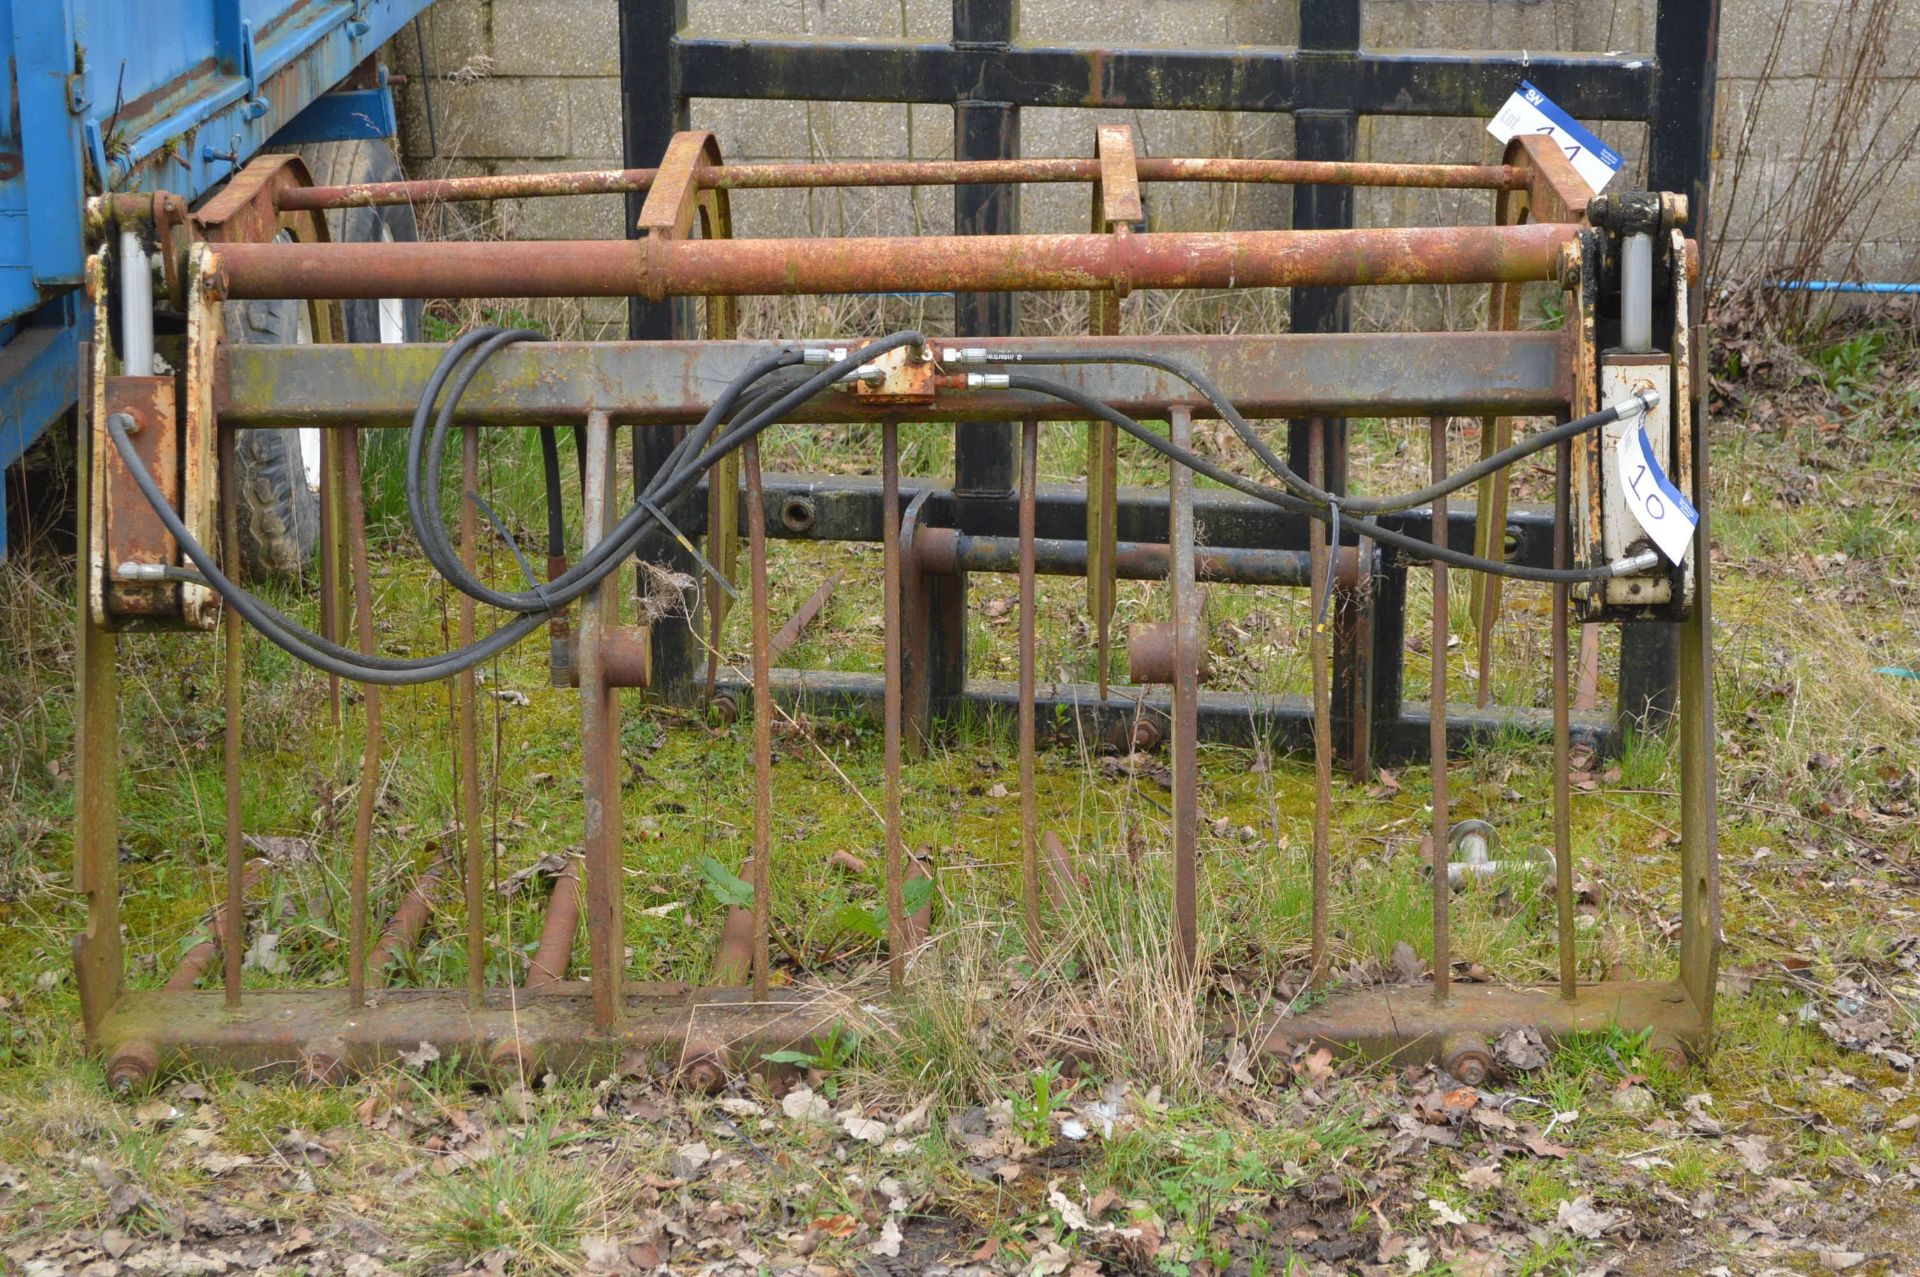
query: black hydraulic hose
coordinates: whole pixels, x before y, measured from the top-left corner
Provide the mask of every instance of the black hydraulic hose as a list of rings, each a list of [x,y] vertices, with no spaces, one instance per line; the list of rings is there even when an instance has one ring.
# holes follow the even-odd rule
[[[461,395],[477,374],[482,360],[501,347],[493,342],[515,334],[501,334],[488,340],[449,382],[447,397],[423,446],[421,436],[430,405],[424,398],[409,442],[407,487],[410,511],[416,510],[416,532],[431,563],[457,590],[504,610],[544,613],[579,597],[634,551],[645,529],[656,513],[723,455],[874,357],[904,345],[925,343],[919,332],[905,329],[878,340],[815,373],[767,409],[728,431],[725,443],[708,449],[691,463],[683,460],[725,420],[748,386],[775,369],[800,362],[802,356],[793,349],[763,356],[724,389],[700,424],[678,444],[669,460],[676,464],[662,467],[628,513],[567,572],[537,591],[511,592],[494,589],[468,572],[454,553],[442,527],[430,526],[421,489],[436,490],[440,455]],[[451,350],[443,365],[457,357]]]
[[[1318,505],[1337,505],[1346,513],[1390,513],[1419,507],[1471,485],[1548,448],[1619,419],[1623,405],[1611,405],[1599,411],[1533,435],[1417,491],[1381,497],[1332,493],[1303,478],[1272,450],[1203,371],[1171,358],[1143,351],[1098,352],[1039,349],[988,353],[988,361],[1054,365],[1120,363],[1154,367],[1180,378],[1195,388],[1277,478],[1298,496]]]
[[[707,440],[746,390],[772,370],[801,362],[801,355],[790,350],[764,357],[729,384],[704,421],[677,446],[672,457],[680,463],[663,469],[650,481],[643,499],[567,574],[538,591],[538,605],[468,647],[425,658],[400,659],[359,653],[310,632],[229,579],[174,511],[129,442],[123,422],[112,416],[107,422],[109,438],[151,506],[209,586],[276,646],[316,668],[358,681],[390,686],[422,683],[442,679],[489,658],[539,629],[552,610],[596,585],[628,555],[655,517],[656,508],[683,492],[720,457],[876,355],[905,344],[925,341],[918,332],[895,333],[820,371],[780,396],[770,410],[759,410],[729,431],[723,443],[707,449],[690,465],[683,459]],[[486,353],[534,336],[489,328],[472,331],[453,343],[429,382],[409,450],[409,478],[419,478],[417,437],[430,406],[457,366],[469,353],[486,348]],[[453,398],[470,383],[484,356],[463,368]],[[435,433],[442,444],[453,412],[449,406]],[[184,579],[185,570],[175,570],[172,579]],[[771,395],[756,396],[755,408]]]
[[[1246,479],[1155,433],[1099,399],[1064,384],[1020,374],[1010,374],[1009,388],[1045,394],[1076,406],[1116,426],[1166,456],[1219,483],[1287,511],[1330,522],[1330,509],[1285,491]],[[1612,577],[1612,567],[1551,569],[1495,561],[1422,540],[1367,520],[1345,516],[1348,504],[1341,500],[1342,524],[1362,537],[1393,546],[1415,559],[1433,560],[1509,578],[1552,583],[1579,584]]]
[[[396,686],[436,681],[485,660],[533,633],[546,619],[539,616],[520,616],[467,648],[437,656],[405,661],[364,655],[342,647],[305,630],[264,603],[226,576],[173,510],[128,439],[121,413],[107,416],[107,433],[138,487],[209,586],[272,643],[311,666],[360,682]]]

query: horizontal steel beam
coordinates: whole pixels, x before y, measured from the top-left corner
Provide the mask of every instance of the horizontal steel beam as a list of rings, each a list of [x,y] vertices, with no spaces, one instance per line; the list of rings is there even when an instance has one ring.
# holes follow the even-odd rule
[[[213,247],[211,273],[229,299],[616,296],[659,300],[680,296],[817,295],[894,291],[984,292],[1507,283],[1551,280],[1576,229],[1570,224],[1528,224],[1507,226],[1079,234],[685,240],[650,237],[642,240],[226,243]]]
[[[1094,683],[1041,684],[1034,701],[1039,723],[1072,724],[1074,732],[1085,739],[1117,744],[1131,740],[1134,720],[1145,719],[1165,732],[1170,728],[1172,697],[1167,687],[1114,686],[1104,703]],[[1297,696],[1203,690],[1198,703],[1198,737],[1211,743],[1249,746],[1263,742],[1295,753],[1312,749],[1313,714],[1311,700]],[[855,715],[880,720],[884,690],[881,676],[861,673],[775,668],[772,679],[775,697],[784,706],[812,714]],[[1448,750],[1462,752],[1516,734],[1545,737],[1552,731],[1551,712],[1537,708],[1451,705],[1447,714]],[[963,694],[941,700],[933,709],[942,719],[983,719],[1011,732],[1018,712],[1018,685],[1010,681],[973,679]],[[1426,757],[1430,720],[1425,706],[1409,705],[1396,721],[1375,726],[1375,759],[1386,762]],[[1572,738],[1601,752],[1612,744],[1612,715],[1584,712],[1572,717]],[[717,685],[739,705],[749,704],[750,688],[745,679],[723,671]]]
[[[975,536],[945,528],[929,527],[915,533],[914,550],[920,572],[936,575],[979,573],[1013,574],[1019,572],[1020,537]],[[1259,585],[1302,586],[1311,583],[1310,551],[1298,550],[1243,549],[1206,545],[1195,550],[1194,571],[1199,581]],[[1116,577],[1129,580],[1162,580],[1168,577],[1171,553],[1166,543],[1118,542],[1113,551]],[[1086,576],[1089,554],[1086,540],[1034,539],[1034,569],[1037,575]]]
[[[487,989],[483,1005],[475,1006],[464,990],[390,988],[349,1016],[343,991],[328,989],[248,989],[238,1007],[227,1007],[219,991],[183,992],[137,991],[121,996],[94,1036],[102,1056],[144,1058],[148,1077],[189,1065],[225,1067],[250,1073],[311,1072],[318,1057],[345,1075],[383,1070],[424,1041],[472,1071],[500,1062],[511,1076],[536,1076],[550,1070],[603,1076],[627,1056],[681,1070],[711,1058],[727,1071],[745,1068],[765,1054],[812,1041],[834,1026],[834,1011],[818,999],[779,990],[768,1002],[753,1003],[742,988],[693,988],[683,984],[632,984],[624,991],[621,1023],[615,1033],[596,1032],[586,984],[557,982],[538,990]]]
[[[750,190],[878,187],[987,183],[1092,183],[1101,178],[1098,158],[1034,158],[995,160],[847,161],[718,165],[699,170],[692,177],[697,189]],[[1527,189],[1529,171],[1520,165],[1411,164],[1228,157],[1210,158],[1145,158],[1134,161],[1139,183],[1200,182],[1456,189]],[[638,192],[650,190],[659,173],[655,168],[499,174],[284,189],[276,194],[281,211]],[[138,217],[142,201],[132,200],[127,211]]]
[[[946,103],[977,99],[1021,106],[1180,109],[1276,112],[1347,110],[1362,114],[1491,117],[1524,77],[1576,118],[1646,119],[1653,111],[1656,67],[1651,59],[1626,55],[1537,52],[1413,51],[1301,52],[1288,48],[1112,48],[1092,44],[971,48],[911,41],[829,38],[737,39],[680,35],[675,40],[683,98],[812,99],[827,85],[839,100]]]
[[[878,542],[882,533],[880,480],[867,476],[768,474],[763,483],[768,534],[775,538]],[[1295,551],[1308,549],[1307,520],[1231,490],[1204,488],[1195,493],[1195,518],[1204,544],[1209,548]],[[925,480],[903,476],[900,499],[904,508],[925,488],[932,488],[919,526],[930,528],[956,527],[969,535],[1002,538],[1018,535],[1016,503],[1009,497],[960,497]],[[1070,542],[1086,535],[1085,486],[1080,484],[1041,484],[1036,495],[1036,537]],[[1168,499],[1165,487],[1120,489],[1116,536],[1122,542],[1166,543],[1168,536]],[[1506,561],[1537,567],[1552,567],[1552,520],[1549,506],[1510,506],[1505,527]],[[1457,550],[1473,551],[1476,511],[1457,500],[1448,509],[1448,544]],[[1379,524],[1420,540],[1431,538],[1431,512],[1419,508],[1377,516]],[[704,495],[683,499],[686,517],[679,524],[690,536],[704,533]],[[1342,530],[1342,544],[1355,543],[1350,525]]]
[[[1257,419],[1299,416],[1535,415],[1565,411],[1571,380],[1559,333],[1531,332],[1088,338],[967,339],[993,348],[1143,351],[1187,362],[1206,373],[1244,414]],[[725,385],[759,357],[791,343],[678,341],[651,343],[528,343],[504,349],[480,372],[460,404],[459,421],[485,425],[529,425],[582,420],[591,409],[608,409],[621,423],[674,424],[698,421]],[[224,344],[216,389],[216,411],[225,426],[406,425],[444,348],[438,345],[256,345]],[[827,396],[791,414],[794,422],[877,420],[889,415],[907,421],[1078,419],[1085,415],[1060,402],[1021,392],[984,390],[942,394],[934,406],[878,409],[845,392]],[[1064,382],[1137,417],[1162,420],[1166,405],[1196,398],[1190,386],[1168,374],[1134,365],[1022,366],[1022,371]]]

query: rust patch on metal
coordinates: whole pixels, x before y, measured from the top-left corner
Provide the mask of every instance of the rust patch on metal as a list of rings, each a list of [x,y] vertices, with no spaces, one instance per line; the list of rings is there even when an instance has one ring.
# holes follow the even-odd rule
[[[122,576],[123,569],[132,566],[177,566],[179,552],[175,542],[135,482],[116,449],[109,447],[104,458],[106,508],[105,604],[110,617],[117,622],[163,620],[177,616],[179,585],[164,581],[136,581]],[[174,378],[170,376],[116,376],[105,379],[105,411],[132,419],[131,446],[176,511],[181,506],[180,439],[177,427]]]

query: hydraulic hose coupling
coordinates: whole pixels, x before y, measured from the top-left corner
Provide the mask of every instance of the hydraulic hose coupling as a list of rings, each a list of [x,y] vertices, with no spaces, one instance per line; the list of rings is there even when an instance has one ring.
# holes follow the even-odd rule
[[[1649,571],[1659,566],[1662,560],[1658,550],[1647,548],[1609,563],[1610,575],[1617,577],[1630,576]]]
[[[1663,402],[1660,393],[1653,389],[1643,389],[1611,406],[1618,421],[1629,421],[1646,414]]]

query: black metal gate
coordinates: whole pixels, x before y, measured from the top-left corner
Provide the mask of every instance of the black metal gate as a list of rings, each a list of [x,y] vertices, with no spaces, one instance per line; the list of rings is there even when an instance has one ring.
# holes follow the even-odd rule
[[[1351,160],[1361,115],[1489,118],[1524,77],[1578,118],[1647,123],[1647,189],[1687,194],[1695,228],[1707,221],[1719,0],[1657,0],[1654,49],[1648,53],[1448,52],[1361,49],[1361,0],[1299,0],[1299,47],[1129,48],[1093,44],[1037,45],[1019,41],[1015,0],[952,0],[951,42],[875,39],[698,36],[686,34],[686,0],[620,0],[624,163],[656,166],[695,98],[952,104],[956,160],[1017,157],[1022,106],[1291,113],[1299,159]],[[1400,706],[1405,568],[1388,554],[1378,563],[1372,623],[1346,627],[1336,648],[1337,730],[1349,762],[1419,749],[1426,723]],[[1015,423],[957,424],[956,466],[943,512],[963,533],[1008,536],[1015,525]],[[1664,722],[1673,704],[1676,665],[1674,625],[1650,621],[1624,627],[1616,714],[1579,725],[1592,738],[1619,724]],[[961,185],[955,192],[956,231],[1000,235],[1018,230],[1017,185]],[[817,509],[846,508],[848,518],[818,519],[790,536],[877,538],[866,484],[831,493],[810,482],[804,495]],[[696,653],[688,628],[661,625],[654,634],[654,688],[669,697],[692,689]],[[1290,323],[1295,332],[1344,332],[1350,323],[1347,289],[1300,288],[1290,295]],[[1293,189],[1293,226],[1303,229],[1352,225],[1352,187],[1306,185]],[[1006,335],[1017,325],[1015,294],[956,295],[956,335]],[[1508,554],[1545,563],[1551,542],[1549,512],[1520,506],[1506,516]],[[635,299],[630,306],[631,336],[663,340],[692,331],[688,307]],[[960,641],[938,646],[932,686],[945,705],[967,697],[964,626],[953,627]],[[1306,528],[1270,518],[1248,546],[1302,550]],[[649,475],[673,446],[669,431],[637,432],[636,475]],[[1345,431],[1332,422],[1320,483],[1337,491],[1345,485]],[[1535,724],[1511,712],[1456,715],[1457,736]],[[1306,715],[1282,706],[1268,720],[1271,734],[1297,744],[1309,739]],[[1292,423],[1288,462],[1306,474],[1311,422]],[[1453,513],[1450,535],[1456,544],[1474,544],[1474,511]],[[1123,529],[1155,518],[1123,498],[1117,517]],[[1247,723],[1237,711],[1202,717],[1202,731]],[[642,196],[631,195],[626,225],[634,236]],[[964,608],[964,576],[944,605]],[[663,541],[656,558],[684,553]],[[786,480],[768,475],[770,499]]]

